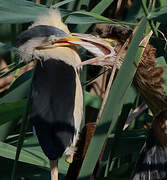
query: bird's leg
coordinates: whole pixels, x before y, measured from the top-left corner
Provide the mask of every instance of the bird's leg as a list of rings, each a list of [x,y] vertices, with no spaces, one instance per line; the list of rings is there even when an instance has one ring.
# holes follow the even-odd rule
[[[58,160],[50,160],[51,176],[51,180],[58,180]]]
[[[76,142],[75,138],[76,140],[75,136],[73,142],[70,147],[67,148],[65,152],[66,156],[65,162],[66,161],[68,163],[72,163],[74,154],[76,150]]]

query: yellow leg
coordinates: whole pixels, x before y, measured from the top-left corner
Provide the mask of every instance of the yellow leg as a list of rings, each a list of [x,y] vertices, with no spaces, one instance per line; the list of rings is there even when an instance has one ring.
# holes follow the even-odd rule
[[[50,160],[51,176],[51,180],[58,180],[58,160]]]

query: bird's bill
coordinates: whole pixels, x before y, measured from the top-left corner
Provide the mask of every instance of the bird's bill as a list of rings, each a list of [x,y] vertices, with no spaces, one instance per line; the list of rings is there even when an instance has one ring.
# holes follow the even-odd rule
[[[61,37],[51,36],[48,42],[45,43],[40,46],[39,46],[35,49],[47,49],[51,48],[60,47],[73,46],[77,44],[72,42],[78,42],[82,41],[82,40],[76,37],[71,35],[71,34],[68,35],[64,37]]]
[[[93,58],[80,63],[78,66],[79,67],[86,65],[93,65],[108,66],[113,66],[115,60],[116,54],[114,48],[114,40],[112,39],[104,39],[97,37],[94,36],[90,34],[72,33],[72,35],[82,40],[77,42],[72,42],[75,44],[80,46],[84,48],[96,57]]]
[[[114,40],[112,39],[103,39],[89,34],[73,33],[71,35],[66,38],[67,42],[70,45],[77,45],[82,47],[87,50],[95,56],[94,58],[90,59],[80,63],[77,67],[81,67],[85,65],[93,65],[108,66],[112,66],[115,64],[115,60],[116,54],[114,48],[115,48],[113,44],[114,44]],[[117,64],[118,68],[120,67],[119,63],[118,65]]]
[[[56,41],[54,42],[53,40],[53,45],[57,47],[65,46],[69,46],[78,45],[74,42],[81,42],[82,40],[74,36],[70,35],[67,36]]]
[[[113,41],[112,39],[108,40],[99,38],[89,34],[73,33],[63,37],[61,37],[51,36],[48,42],[39,47],[36,48],[39,49],[46,49],[58,47],[65,47],[76,46],[80,46],[87,50],[95,56],[93,59],[88,59],[90,60],[85,61],[78,65],[78,67],[80,67],[84,65],[102,65],[102,66],[110,64],[110,60],[111,61],[112,65],[115,58],[115,52],[114,47],[112,43]]]

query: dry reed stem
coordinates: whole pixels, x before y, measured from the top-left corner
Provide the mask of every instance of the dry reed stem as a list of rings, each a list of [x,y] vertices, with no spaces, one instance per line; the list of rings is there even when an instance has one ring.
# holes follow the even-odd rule
[[[105,72],[103,75],[102,80],[101,91],[100,95],[103,99],[105,95],[106,85],[107,80],[108,72]]]
[[[103,100],[102,104],[100,108],[96,122],[98,124],[99,121],[101,117],[102,113],[104,109],[104,107],[108,98],[109,92],[111,88],[114,78],[117,68],[116,64],[115,66],[114,64],[112,71],[112,73],[111,73],[109,81],[107,87]],[[129,37],[127,40],[121,48],[115,60],[115,61],[119,61],[119,60],[121,56],[121,54],[125,49],[128,45],[130,40]]]
[[[1,78],[0,79],[0,93],[10,88],[10,87],[13,82],[13,80],[17,79],[20,76],[26,72],[34,68],[35,63],[34,62],[30,62],[30,63],[19,69],[18,69],[10,74]],[[0,64],[0,69],[2,69],[2,71],[0,71],[2,73],[8,72],[9,70],[9,69],[6,63],[5,67],[4,65],[5,61],[3,59],[3,68]],[[2,63],[2,60],[1,61]]]

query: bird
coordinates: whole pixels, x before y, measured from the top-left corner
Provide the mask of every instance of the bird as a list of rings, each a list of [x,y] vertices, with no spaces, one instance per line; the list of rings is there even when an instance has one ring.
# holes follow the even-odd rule
[[[156,50],[152,45],[148,43],[146,46],[136,71],[133,81],[133,86],[137,91],[140,94],[144,97],[145,101],[155,116],[156,115],[161,111],[167,108],[167,95],[165,94],[164,85],[164,76],[163,78],[164,71],[164,67],[160,66],[158,68],[157,63],[155,59]],[[133,32],[131,28],[127,26],[116,25],[110,24],[97,24],[94,29],[93,34],[100,36],[102,38],[107,39],[111,39],[116,41],[115,50],[118,54],[121,48],[127,40],[129,38],[131,42],[131,40],[133,35],[132,31]],[[122,63],[127,51],[127,47],[126,47],[123,52],[121,52],[119,61]]]
[[[33,77],[31,94],[30,99],[30,121],[32,121],[40,145],[44,153],[48,158],[50,162],[51,172],[51,180],[58,180],[58,159],[65,153],[68,157],[72,157],[75,151],[76,143],[78,139],[82,117],[83,101],[83,95],[82,88],[77,67],[76,66],[82,61],[75,47],[65,41],[65,39],[72,39],[72,37],[68,28],[62,21],[59,11],[55,9],[50,9],[46,15],[38,17],[32,25],[26,30],[22,32],[17,38],[17,46],[21,53],[20,56],[20,60],[23,61],[28,62],[35,58],[36,64]],[[61,42],[54,41],[52,40],[64,38]]]
[[[167,135],[166,131],[167,127],[167,96],[165,92],[164,86],[165,82],[164,75],[164,70],[165,70],[163,66],[158,67],[155,56],[156,54],[156,50],[149,42],[146,46],[137,68],[137,70],[134,76],[133,82],[133,86],[136,90],[143,98],[145,102],[148,106],[152,112],[154,117],[145,143],[142,148],[135,166],[134,170],[132,174],[132,180],[146,179],[157,180],[163,180],[167,179]],[[115,48],[117,52],[118,52],[127,40],[127,39],[131,40],[133,35],[130,27],[126,26],[117,25],[109,24],[97,24],[94,29],[93,34],[100,36],[102,38],[114,39],[117,43]],[[127,47],[121,55],[121,60],[123,60],[127,51]]]

